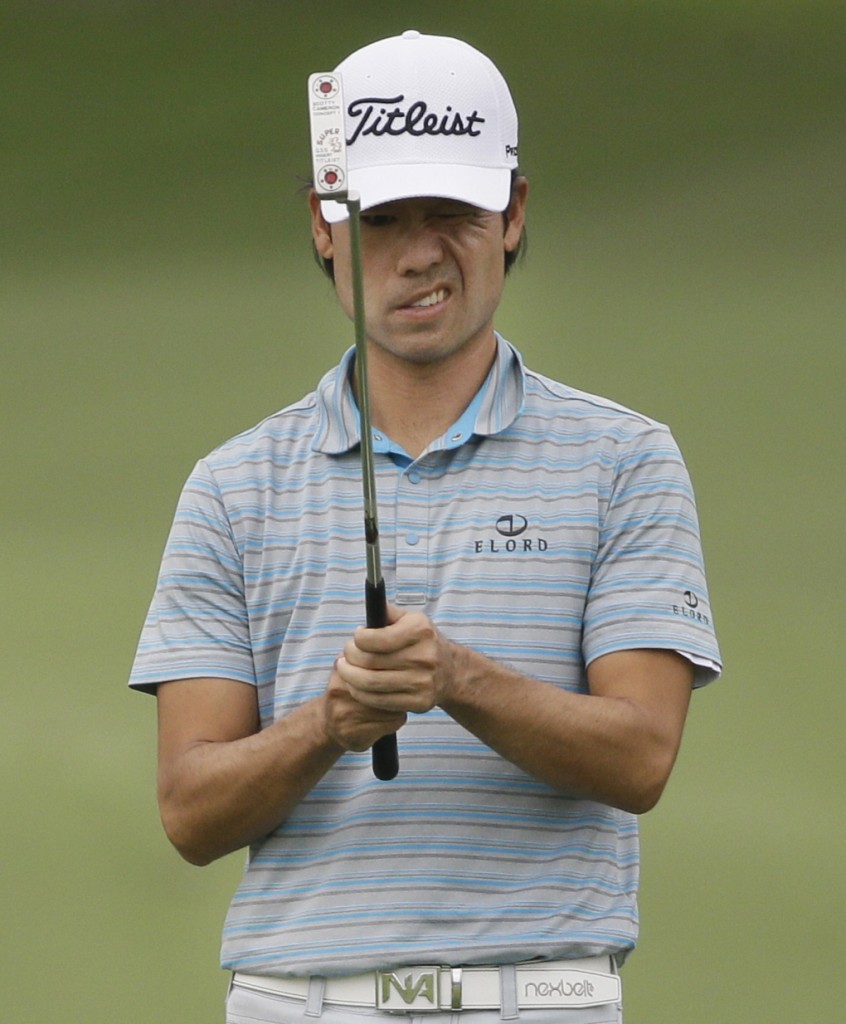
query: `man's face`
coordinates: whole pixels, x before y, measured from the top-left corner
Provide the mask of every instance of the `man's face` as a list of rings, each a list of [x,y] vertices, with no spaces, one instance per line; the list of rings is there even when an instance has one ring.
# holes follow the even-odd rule
[[[382,355],[416,364],[439,362],[471,345],[481,349],[493,342],[493,317],[503,289],[505,252],[516,249],[523,228],[526,189],[524,181],[520,183],[505,222],[502,213],[484,211],[461,202],[435,198],[399,200],[366,210],[361,217],[362,257],[367,335],[377,358]],[[326,225],[312,196],[313,235],[318,254],[334,261],[335,281],[340,303],[347,314],[353,316],[349,229],[348,221]]]

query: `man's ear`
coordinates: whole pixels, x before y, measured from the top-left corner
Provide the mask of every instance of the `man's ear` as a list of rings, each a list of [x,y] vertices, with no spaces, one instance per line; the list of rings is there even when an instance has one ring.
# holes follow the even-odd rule
[[[511,199],[506,212],[506,226],[504,238],[504,247],[507,252],[513,252],[519,246],[525,224],[525,216],[528,191],[528,180],[520,175],[515,181],[512,190]]]
[[[320,201],[315,191],[312,189],[309,194],[309,204],[311,216],[312,236],[316,252],[324,260],[334,259],[334,246],[332,238],[331,227],[321,214]]]

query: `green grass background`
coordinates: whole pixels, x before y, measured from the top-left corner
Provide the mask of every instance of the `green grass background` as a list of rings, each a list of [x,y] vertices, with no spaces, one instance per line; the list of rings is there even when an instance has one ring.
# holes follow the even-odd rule
[[[305,78],[370,40],[408,28],[465,36],[506,71],[522,115],[521,158],[532,183],[529,258],[510,282],[498,324],[538,369],[671,422],[693,473],[726,672],[721,682],[696,696],[678,767],[663,801],[643,822],[642,943],[626,972],[628,1024],[827,1024],[842,1017],[844,1001],[844,587],[844,324],[846,320],[846,7],[836,0],[551,0],[405,3],[207,2],[37,2],[0,4],[0,516],[2,520],[0,779],[0,968],[3,1018],[20,1024],[220,1021],[225,979],[216,966],[219,927],[242,863],[240,854],[200,871],[181,862],[160,831],[154,797],[155,701],[128,693],[125,682],[179,488],[198,456],[307,391],[352,339],[310,257],[308,223],[297,177],[309,172]]]

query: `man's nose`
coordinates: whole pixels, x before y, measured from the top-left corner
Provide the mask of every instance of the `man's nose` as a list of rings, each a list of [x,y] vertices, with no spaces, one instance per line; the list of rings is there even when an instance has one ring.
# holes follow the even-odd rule
[[[434,224],[425,220],[409,226],[403,234],[398,262],[398,271],[402,274],[416,274],[423,273],[442,262],[444,255],[444,247],[443,240]]]

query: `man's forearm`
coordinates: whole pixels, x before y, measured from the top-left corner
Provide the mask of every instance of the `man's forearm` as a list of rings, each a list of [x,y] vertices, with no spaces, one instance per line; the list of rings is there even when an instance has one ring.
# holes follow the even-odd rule
[[[164,827],[172,843],[189,863],[204,865],[253,842],[277,828],[344,752],[344,748],[331,740],[325,732],[322,698],[309,702],[266,729],[236,740],[197,740],[168,763],[159,766],[159,803]]]
[[[455,653],[455,681],[441,707],[452,717],[506,759],[567,795],[590,798],[639,814],[655,805],[669,776],[677,752],[689,684],[688,669],[667,652],[631,652],[620,656],[619,669],[632,672],[632,700],[623,695],[624,689],[612,696],[573,693],[518,674],[465,647]],[[639,674],[666,675],[666,698],[683,705],[678,714],[655,713],[660,701],[640,701]],[[656,658],[638,663],[635,654],[652,655]]]

